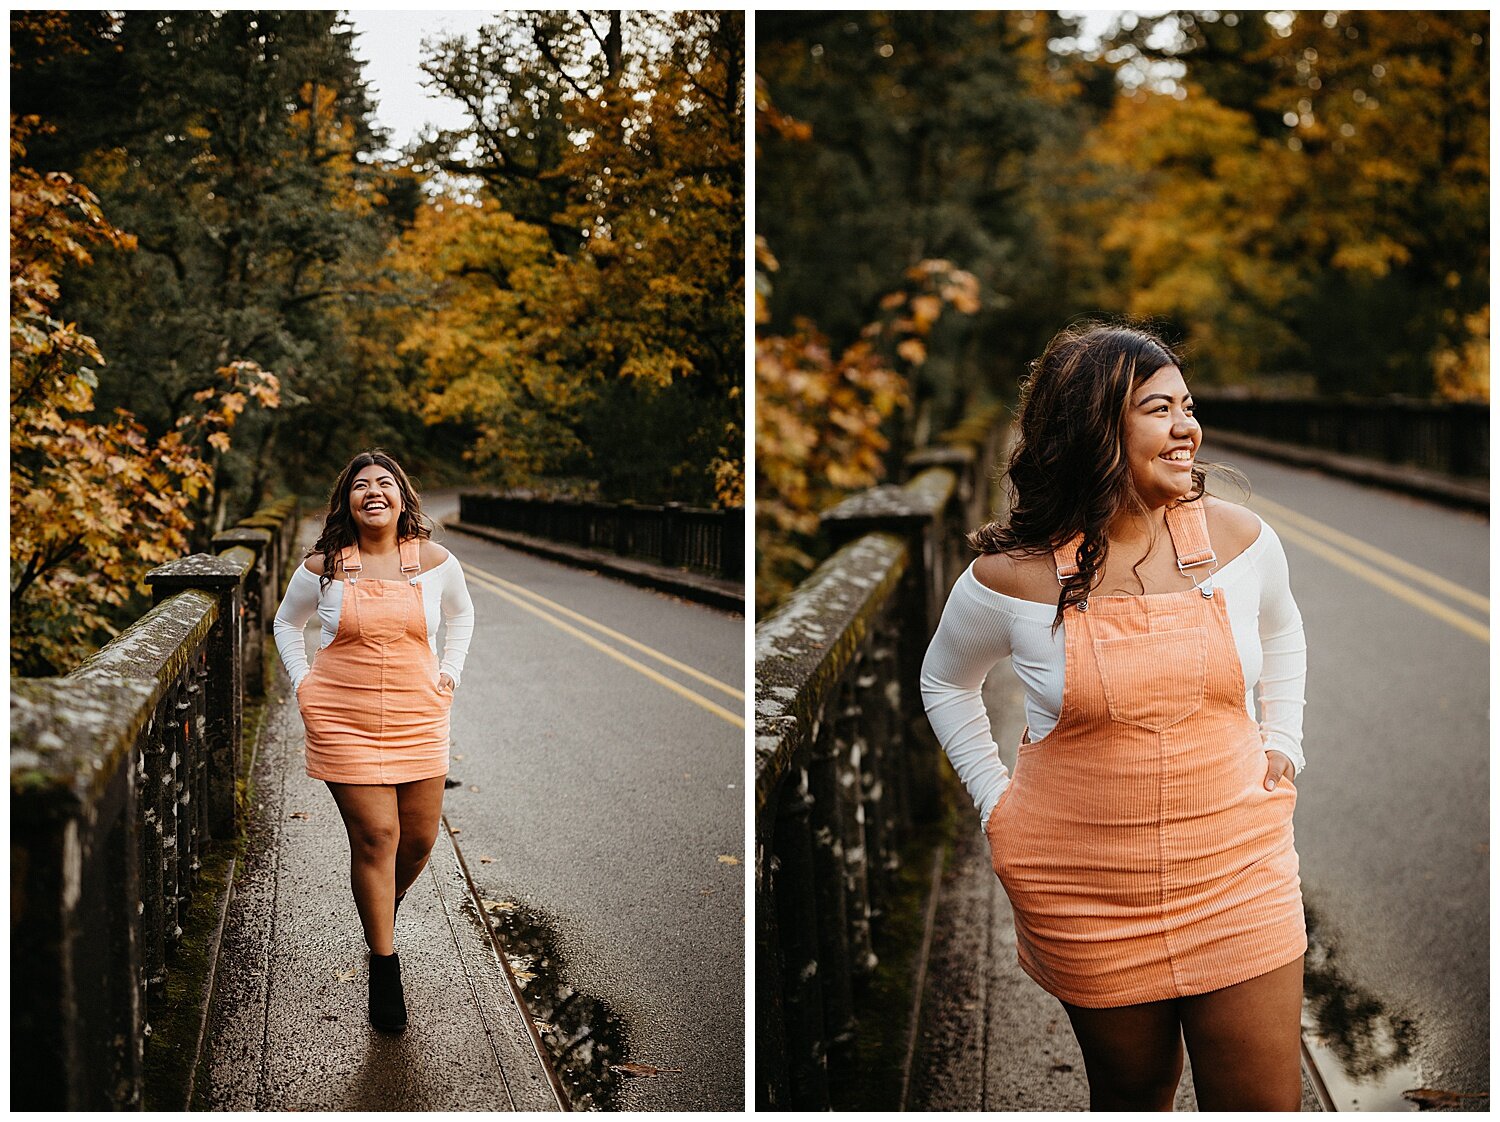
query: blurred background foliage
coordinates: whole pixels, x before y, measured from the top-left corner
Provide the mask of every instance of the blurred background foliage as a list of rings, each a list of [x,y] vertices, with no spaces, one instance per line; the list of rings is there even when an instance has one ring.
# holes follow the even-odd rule
[[[286,489],[317,499],[352,452],[381,445],[428,485],[473,481],[650,502],[733,505],[744,502],[744,16],[731,12],[507,12],[473,36],[423,44],[428,81],[470,106],[466,127],[426,138],[391,158],[375,121],[351,27],[333,11],[14,11],[11,13],[12,522],[31,530],[11,537],[12,672],[41,675],[65,668],[141,609],[136,581],[160,557],[205,547],[212,534]]]
[[[858,339],[918,262],[940,259],[977,280],[977,308],[933,324],[919,362],[885,351],[896,380],[881,392],[896,402],[878,423],[885,461],[950,423],[979,398],[1011,397],[1025,364],[1064,323],[1086,316],[1147,318],[1186,349],[1194,384],[1263,391],[1488,399],[1489,13],[1384,11],[1112,13],[897,11],[757,13],[757,236],[764,263],[758,273],[757,465],[799,456],[784,444],[848,434],[848,419],[812,410],[801,433],[765,426],[762,402],[797,393],[783,373],[814,345],[838,354]],[[814,513],[842,491],[796,496],[757,466],[757,531],[762,611],[805,571]]]

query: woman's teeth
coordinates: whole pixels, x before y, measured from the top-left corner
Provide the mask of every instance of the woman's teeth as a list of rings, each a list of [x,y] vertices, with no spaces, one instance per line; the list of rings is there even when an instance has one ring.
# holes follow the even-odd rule
[[[1189,450],[1181,450],[1166,454],[1159,457],[1160,458],[1170,461],[1190,462],[1193,458],[1193,453]]]

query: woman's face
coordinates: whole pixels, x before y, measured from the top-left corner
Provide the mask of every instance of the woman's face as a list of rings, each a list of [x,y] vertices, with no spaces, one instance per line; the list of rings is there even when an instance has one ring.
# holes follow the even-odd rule
[[[349,493],[349,507],[356,524],[362,531],[379,531],[395,524],[403,508],[399,486],[394,475],[389,469],[375,463],[360,470],[352,480]]]
[[[1192,472],[1201,438],[1201,429],[1194,418],[1192,400],[1180,370],[1173,364],[1159,369],[1133,388],[1124,430],[1124,446],[1135,489],[1149,508],[1156,509],[1188,493],[1192,487]]]

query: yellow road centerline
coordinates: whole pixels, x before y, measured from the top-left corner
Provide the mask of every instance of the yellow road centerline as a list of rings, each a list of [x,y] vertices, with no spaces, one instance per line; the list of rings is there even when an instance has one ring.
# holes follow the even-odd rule
[[[1488,628],[1441,602],[1408,587],[1387,574],[1351,557],[1346,553],[1276,518],[1267,518],[1278,534],[1404,601],[1487,644],[1489,640]]]
[[[551,600],[533,591],[466,563],[461,563],[461,567],[467,572],[485,578],[514,593],[534,600],[561,614],[578,621],[663,663],[678,671],[715,688],[739,700],[744,700],[744,692],[707,674],[685,664],[647,645],[595,621],[584,615]]]
[[[1332,543],[1460,602],[1475,608],[1488,616],[1490,607],[1488,598],[1312,518],[1267,499],[1256,496],[1249,500],[1248,506],[1262,509],[1269,515]]]
[[[626,655],[508,591],[491,583],[490,578],[475,571],[473,575],[478,585],[627,666],[651,680],[705,709],[739,728],[745,728],[744,717],[720,706]]]

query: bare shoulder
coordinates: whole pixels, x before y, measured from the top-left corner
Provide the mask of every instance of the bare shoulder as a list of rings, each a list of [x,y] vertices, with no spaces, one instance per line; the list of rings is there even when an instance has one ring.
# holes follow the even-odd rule
[[[431,570],[446,561],[450,555],[449,551],[443,546],[428,539],[421,539],[419,549],[419,561],[420,567],[423,572]]]
[[[1243,506],[1211,496],[1205,496],[1203,500],[1209,527],[1209,533],[1222,564],[1242,553],[1253,544],[1260,534],[1262,522],[1257,515]]]
[[[1011,553],[987,553],[976,559],[973,568],[976,579],[987,588],[1013,598],[1043,602],[1055,602],[1057,595],[1056,572],[1049,557]]]
[[[305,558],[303,562],[303,568],[315,575],[321,577],[324,573],[324,557],[322,553],[318,552],[314,552]]]

